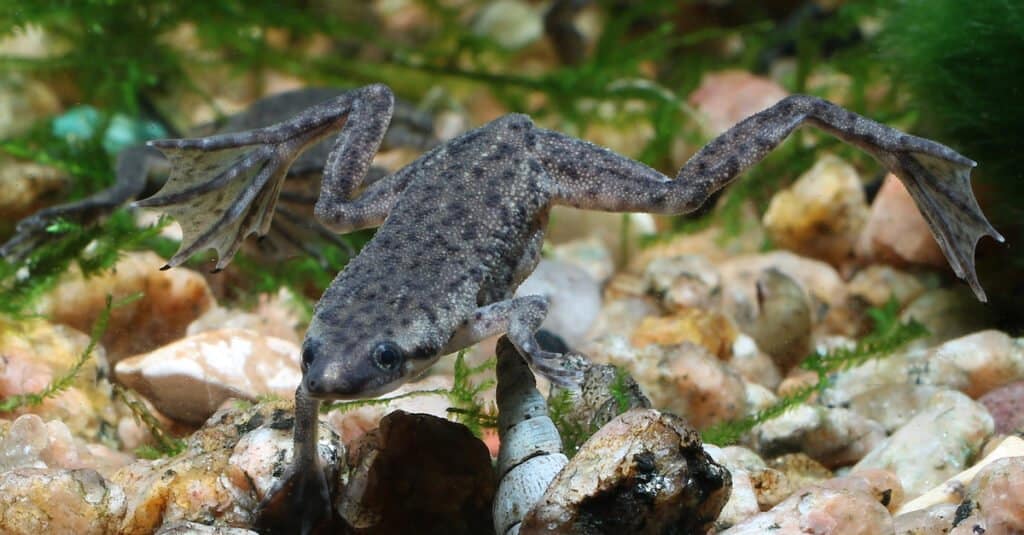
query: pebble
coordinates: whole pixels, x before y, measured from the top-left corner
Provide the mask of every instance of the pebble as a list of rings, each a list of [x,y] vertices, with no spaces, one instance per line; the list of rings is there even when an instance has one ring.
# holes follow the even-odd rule
[[[914,499],[904,504],[898,511],[897,515],[905,515],[926,509],[930,509],[938,505],[955,505],[960,503],[964,500],[968,488],[980,472],[994,462],[1008,458],[1019,458],[1024,459],[1024,440],[1016,436],[1003,437],[995,447],[980,460],[969,468],[959,473]]]
[[[966,286],[949,289],[940,288],[926,290],[906,306],[900,314],[900,322],[906,322],[913,319],[924,325],[928,330],[929,334],[910,343],[910,347],[929,347],[990,327],[994,322],[992,310],[983,303],[979,302]]]
[[[967,488],[966,497],[957,509],[957,520],[953,521],[955,526],[949,535],[1004,534],[1024,533],[1024,457],[1019,456],[996,460],[981,470]],[[961,518],[964,513],[968,514],[967,518]]]
[[[17,136],[27,131],[36,123],[59,112],[61,105],[58,97],[47,84],[32,79],[17,71],[9,71],[0,82],[0,139],[5,139]]]
[[[891,433],[908,422],[911,418],[929,406],[930,401],[936,394],[944,389],[939,386],[906,384],[883,384],[867,390],[853,397],[847,404],[849,409],[862,416],[879,423],[886,433]]]
[[[997,330],[985,330],[951,340],[932,348],[906,350],[836,374],[831,385],[822,394],[822,403],[834,406],[844,406],[871,389],[889,384],[902,385],[929,385],[958,390],[976,399],[998,387],[1024,379],[1024,342]]]
[[[873,264],[856,272],[847,284],[849,298],[858,300],[866,306],[879,307],[884,305],[891,299],[895,299],[902,309],[925,291],[926,287],[919,277],[888,265]]]
[[[521,533],[588,534],[595,524],[608,533],[706,533],[727,502],[732,485],[729,472],[710,457],[702,447],[699,434],[680,417],[650,409],[633,409],[617,417],[591,436],[550,485],[538,504],[528,512],[523,522]]]
[[[185,451],[174,457],[154,460],[139,460],[118,469],[106,477],[91,469],[25,468],[0,472],[0,523],[7,533],[153,533],[165,524],[172,526],[185,522],[213,523],[244,528],[252,526],[257,505],[284,471],[284,465],[291,456],[293,419],[288,402],[275,402],[243,408],[230,407],[215,414],[204,427],[187,439]],[[337,466],[345,456],[343,448],[329,429],[321,425],[319,451],[324,466]]]
[[[768,234],[777,246],[805,256],[822,260],[837,267],[852,260],[855,245],[868,216],[868,208],[861,179],[856,170],[850,165],[836,156],[826,155],[820,159],[790,186],[774,195],[762,219]]]
[[[75,266],[62,276],[58,285],[39,300],[35,312],[87,333],[105,305],[107,296],[111,295],[115,302],[142,293],[142,297],[119,305],[112,310],[109,324],[102,341],[112,364],[125,357],[149,351],[178,339],[184,335],[188,325],[214,305],[214,298],[203,276],[195,271],[181,267],[163,271],[158,269],[165,261],[152,252],[126,252],[112,269],[85,279]]]
[[[847,409],[839,408],[830,408],[814,405],[800,405],[775,418],[756,426],[751,432],[751,439],[755,449],[764,457],[774,457],[781,454],[800,451],[827,467],[847,466],[857,462],[882,442],[886,436],[884,428],[879,424]]]
[[[988,409],[995,423],[995,432],[1006,434],[1024,430],[1024,381],[1018,381],[993,389],[982,396],[977,400]]]
[[[541,259],[533,273],[525,279],[516,291],[516,296],[537,295],[545,296],[550,300],[548,313],[541,327],[560,336],[571,346],[576,346],[584,342],[587,334],[597,319],[601,306],[601,292],[597,281],[581,268],[568,263],[546,259]]]
[[[128,455],[99,444],[88,443],[81,439],[73,436],[70,429],[60,420],[45,421],[35,414],[26,414],[19,417],[12,422],[0,420],[0,472],[21,468],[53,468],[74,469],[89,468],[106,472],[118,468],[131,462],[132,458]]]
[[[716,136],[746,118],[773,105],[787,96],[787,91],[776,82],[766,77],[760,77],[741,70],[728,70],[704,74],[699,87],[688,98],[688,103],[704,116],[706,120],[702,124],[702,128],[708,136]]]
[[[946,261],[926,222],[906,189],[895,175],[889,174],[885,179],[871,206],[867,221],[858,239],[856,254],[866,260],[886,263],[907,264],[920,264],[942,267],[946,266]]]
[[[225,329],[216,331],[206,331],[177,341],[148,353],[122,360],[114,367],[118,380],[139,392],[152,402],[161,413],[186,423],[201,424],[229,398],[237,398],[251,401],[267,394],[290,399],[301,379],[299,360],[300,347],[292,342],[243,329]]]
[[[301,344],[303,333],[303,320],[300,313],[300,304],[297,297],[287,288],[281,288],[277,294],[260,294],[257,299],[257,305],[251,312],[235,308],[213,306],[189,324],[186,330],[186,335],[190,336],[206,331],[224,329],[248,329],[265,335],[287,340],[296,344]]]
[[[0,322],[0,399],[41,392],[57,378],[63,376],[73,367],[87,347],[89,337],[75,329],[38,319],[30,320],[21,320],[14,329]],[[45,420],[59,420],[67,426],[73,435],[91,442],[101,436],[103,430],[115,426],[119,419],[127,412],[122,405],[109,402],[112,395],[110,383],[102,379],[108,374],[105,353],[102,347],[96,347],[66,389],[43,400],[41,404],[23,406],[0,416],[9,418],[28,413],[37,414]]]
[[[337,509],[350,527],[361,532],[386,533],[442,533],[465,534],[488,533],[493,529],[491,506],[497,483],[487,447],[463,425],[432,416],[395,411],[383,418],[378,429],[361,437],[350,449],[349,464],[352,468]]]
[[[684,417],[698,429],[704,429],[715,423],[742,418],[747,412],[745,382],[741,376],[701,346],[690,343],[685,343],[674,346],[651,345],[638,349],[631,345],[623,337],[607,336],[590,344],[586,352],[595,362],[612,364],[628,371],[649,398],[654,408],[667,411]]]
[[[953,391],[940,391],[930,401],[927,408],[912,418],[862,459],[853,467],[854,471],[875,468],[890,470],[898,476],[908,498],[913,499],[967,467],[993,430],[994,425],[991,417],[983,406],[961,393]]]
[[[719,533],[723,535],[760,535],[766,533],[777,535],[802,535],[810,533],[831,533],[849,535],[875,535],[893,532],[893,519],[885,505],[899,485],[895,478],[877,474],[864,475],[853,474],[830,480],[804,489],[794,494],[768,511],[752,516],[739,524]]]
[[[53,202],[69,184],[65,174],[55,168],[31,162],[21,162],[5,156],[0,156],[0,222],[0,230],[4,230],[6,235],[14,230],[15,223]]]
[[[629,338],[645,318],[658,315],[660,311],[653,299],[638,297],[625,297],[605,301],[591,329],[589,339],[598,336],[619,336]]]
[[[799,284],[811,300],[812,321],[815,325],[825,320],[831,309],[843,309],[847,298],[846,285],[835,268],[824,262],[799,256],[790,252],[781,250],[765,253],[736,256],[717,264],[722,278],[724,308],[727,313],[742,323],[741,318],[754,318],[758,309],[756,285],[758,279],[766,269],[775,268]]]
[[[749,336],[743,333],[738,333],[732,347],[732,354],[726,362],[749,382],[758,384],[772,391],[777,388],[782,379],[780,372],[772,359],[758,348],[756,342]]]
[[[552,246],[547,257],[553,260],[573,265],[588,273],[599,285],[603,285],[612,277],[615,268],[611,251],[599,238],[593,237],[578,239]]]
[[[714,265],[702,255],[680,255],[672,257],[656,258],[647,264],[643,276],[649,292],[661,297],[662,308],[670,311],[697,308],[708,309],[717,306],[721,292],[720,278]]]
[[[491,40],[506,50],[517,50],[532,43],[541,37],[543,30],[543,23],[541,13],[530,4],[516,0],[500,0],[485,5],[475,16],[472,23],[472,30],[475,35]]]
[[[717,312],[701,309],[686,309],[669,316],[658,317],[654,316],[645,317],[631,334],[630,341],[634,347],[641,348],[651,345],[670,346],[689,343],[701,346],[714,356],[724,359],[731,355],[733,344],[738,333],[736,327],[728,316]]]
[[[725,467],[732,473],[742,472],[750,479],[755,495],[755,504],[758,512],[769,509],[779,503],[791,494],[795,489],[787,476],[781,471],[771,467],[755,452],[742,446],[728,446],[724,448],[718,448],[706,445],[705,448],[714,459]],[[825,469],[826,477],[831,477],[830,473]]]
[[[771,267],[761,272],[756,281],[757,315],[753,319],[741,322],[741,329],[753,337],[759,349],[770,355],[780,371],[784,373],[803,361],[810,354],[813,323],[811,304],[806,293],[794,280],[777,269]]]

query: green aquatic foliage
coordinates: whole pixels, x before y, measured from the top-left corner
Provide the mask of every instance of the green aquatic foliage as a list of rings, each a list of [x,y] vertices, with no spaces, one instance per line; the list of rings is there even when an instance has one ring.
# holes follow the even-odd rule
[[[129,408],[136,420],[147,428],[154,442],[152,445],[144,445],[137,448],[134,453],[140,458],[147,459],[156,459],[164,457],[172,457],[184,451],[187,445],[184,440],[171,436],[143,402],[138,397],[135,392],[117,383],[112,383],[115,397],[120,400]]]
[[[582,421],[576,416],[574,406],[576,400],[571,391],[564,389],[558,389],[548,399],[548,414],[559,433],[562,443],[562,451],[567,457],[572,458],[583,444],[587,440],[600,429],[600,423],[592,420],[588,421]],[[619,367],[615,367],[615,376],[609,387],[609,393],[615,404],[615,416],[622,414],[630,409],[632,397],[630,386],[631,378],[628,371]]]
[[[1024,42],[1024,3],[1010,0],[980,0],[969,2],[953,0],[902,0],[893,3],[891,14],[885,20],[878,51],[895,79],[912,93],[905,106],[916,110],[922,130],[956,148],[979,163],[976,181],[993,187],[993,220],[998,224],[1019,224],[1024,196],[1020,183],[1024,176],[1018,160],[1021,142],[1024,137]]]
[[[83,226],[65,221],[56,223],[46,230],[53,234],[53,239],[34,249],[23,263],[15,264],[0,259],[0,313],[17,318],[30,313],[33,303],[42,295],[54,287],[62,275],[72,263],[77,264],[86,278],[112,268],[124,250],[160,246],[159,231],[170,221],[165,219],[154,225],[142,228],[136,226],[133,216],[125,210],[119,210],[101,225]]]
[[[899,305],[893,298],[883,307],[870,309],[868,313],[874,323],[872,332],[864,337],[852,348],[838,348],[828,352],[811,354],[799,367],[817,373],[817,382],[799,389],[770,406],[742,419],[717,424],[703,431],[702,436],[705,442],[721,446],[731,445],[739,441],[742,436],[758,425],[782,415],[789,410],[807,402],[813,395],[827,389],[834,373],[864,364],[872,360],[884,358],[909,342],[927,335],[928,331],[923,325],[912,319],[906,322],[899,321]]]

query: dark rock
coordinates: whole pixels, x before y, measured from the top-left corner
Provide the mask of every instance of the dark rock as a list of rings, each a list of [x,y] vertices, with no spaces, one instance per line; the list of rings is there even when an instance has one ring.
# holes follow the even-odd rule
[[[366,434],[352,445],[349,458],[352,471],[339,505],[340,512],[356,533],[370,534],[414,533],[421,534],[482,534],[492,532],[491,505],[497,484],[487,447],[464,426],[435,416],[394,411],[383,418],[379,428]]]

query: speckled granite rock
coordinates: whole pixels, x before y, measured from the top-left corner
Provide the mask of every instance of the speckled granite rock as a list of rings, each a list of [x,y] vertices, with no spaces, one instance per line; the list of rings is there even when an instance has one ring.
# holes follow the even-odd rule
[[[1012,457],[995,461],[978,473],[967,489],[966,497],[957,510],[957,515],[953,522],[955,526],[949,535],[976,535],[980,533],[993,534],[1009,534],[1024,533],[1024,457]]]
[[[185,451],[174,457],[150,461],[140,460],[116,470],[106,478],[94,471],[45,468],[26,468],[0,473],[0,524],[10,533],[152,533],[165,524],[173,525],[188,521],[229,526],[252,527],[256,506],[280,476],[290,456],[293,417],[288,402],[276,402],[241,409],[231,408],[220,411],[210,419],[205,427],[188,438]],[[344,456],[343,448],[328,428],[321,426],[319,450],[323,465],[336,466]]]
[[[46,421],[34,414],[25,414],[12,421],[0,420],[0,473],[20,468],[32,468],[93,469],[107,473],[132,461],[133,457],[100,444],[88,443],[81,439],[73,436],[69,428],[59,420]]]
[[[982,405],[956,391],[941,391],[931,398],[928,408],[912,418],[853,467],[854,471],[875,468],[891,470],[899,477],[908,498],[915,498],[968,466],[987,438],[993,431],[994,425],[991,417]]]
[[[114,368],[119,380],[147,397],[163,414],[187,423],[201,424],[226,400],[231,397],[252,400],[264,395],[275,395],[281,398],[291,397],[301,378],[298,346],[286,340],[262,335],[254,331],[239,329],[226,329],[215,331],[207,331],[188,337],[145,354],[122,360]]]
[[[585,534],[597,524],[604,533],[661,533],[668,532],[691,533],[707,531],[727,501],[731,487],[730,473],[712,460],[702,449],[699,434],[682,419],[650,409],[635,409],[618,416],[592,436],[553,481],[539,503],[524,518],[520,533]]]

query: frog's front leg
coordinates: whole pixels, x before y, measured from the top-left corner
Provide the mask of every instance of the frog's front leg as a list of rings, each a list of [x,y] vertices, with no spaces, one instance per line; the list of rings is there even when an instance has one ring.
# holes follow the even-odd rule
[[[982,236],[989,235],[1002,242],[1002,237],[986,220],[971,191],[968,175],[976,163],[941,144],[895,130],[819,98],[796,94],[742,121],[704,147],[688,161],[674,181],[650,168],[592,144],[549,131],[538,130],[532,152],[555,182],[554,202],[577,207],[615,211],[642,211],[658,213],[684,213],[696,209],[714,192],[733,180],[740,172],[761,159],[800,125],[811,124],[867,151],[901,179],[928,223],[940,247],[957,275],[965,280],[983,302],[986,298],[974,270],[974,247]]]
[[[512,298],[481,307],[460,324],[450,340],[442,350],[441,354],[453,353],[491,336],[505,333],[513,344],[526,359],[533,369],[554,383],[568,387],[577,386],[582,378],[580,371],[563,366],[564,355],[543,350],[536,338],[535,333],[540,327],[546,317],[549,305],[547,297],[533,295]]]
[[[333,132],[342,130],[326,162],[315,214],[326,227],[339,232],[376,225],[382,221],[406,179],[398,175],[376,182],[359,199],[354,199],[389,124],[395,98],[387,87],[377,84],[350,91],[311,108],[288,121],[243,132],[193,139],[152,141],[148,144],[164,152],[172,166],[171,176],[156,196],[135,203],[143,207],[161,207],[180,223],[184,236],[181,248],[167,264],[177,266],[199,250],[214,248],[218,254],[217,269],[225,268],[248,234],[267,234],[283,181],[290,166],[302,152]]]
[[[332,514],[332,484],[336,479],[336,466],[321,466],[318,450],[318,417],[320,401],[309,396],[301,383],[296,392],[295,404],[294,443],[292,460],[284,474],[261,502],[257,512],[257,528],[275,533],[312,533],[318,525],[328,520]]]

